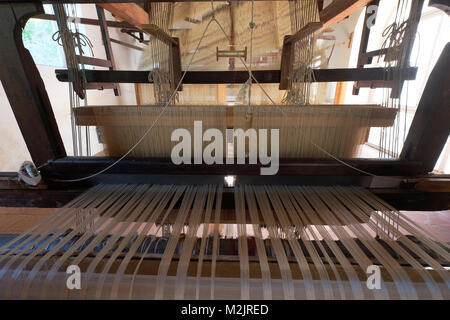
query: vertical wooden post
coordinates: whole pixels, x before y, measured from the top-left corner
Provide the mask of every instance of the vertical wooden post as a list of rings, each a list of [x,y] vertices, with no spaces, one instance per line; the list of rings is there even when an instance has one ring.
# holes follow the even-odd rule
[[[365,63],[364,60],[363,55],[367,52],[368,44],[370,36],[370,31],[371,29],[367,24],[370,14],[367,9],[368,9],[366,6],[365,11],[365,15],[362,32],[360,45],[357,66],[357,68],[364,68]],[[357,82],[355,82],[353,88],[353,95],[359,95],[359,89]],[[375,0],[372,4],[378,6],[379,4],[379,0]],[[375,20],[372,22],[375,23]]]
[[[288,41],[290,36],[285,36],[283,42],[281,62],[281,72],[279,90],[284,90],[288,89],[289,81],[289,80],[291,76],[293,59],[294,59],[294,54],[293,50],[294,44],[293,42]]]
[[[427,173],[432,171],[444,147],[450,132],[450,91],[449,87],[450,79],[448,68],[450,61],[450,43],[447,43],[429,78],[420,101],[413,121],[403,148],[400,158],[415,161],[421,161],[423,164],[423,173]]]
[[[51,160],[66,156],[64,145],[61,138],[50,102],[42,79],[29,51],[25,49],[22,40],[22,30],[28,19],[34,15],[44,13],[42,4],[34,2],[9,4],[11,3],[0,3],[0,20],[1,24],[0,33],[0,79],[30,154],[35,165],[40,166]]]
[[[171,66],[171,79],[173,86],[172,90],[174,90],[178,84],[181,79],[182,74],[181,65],[181,58],[179,42],[179,38],[171,38],[173,39],[175,43],[172,43],[168,46],[170,46],[169,50]],[[182,91],[182,84],[178,89],[178,91]]]
[[[103,8],[96,5],[96,7],[99,23],[100,28],[103,42],[105,49],[107,61],[108,59],[111,63],[111,67],[109,67],[109,70],[115,70],[116,66],[109,35],[108,27],[106,21],[105,13]],[[120,89],[119,84],[114,84],[115,88],[114,87],[114,92],[115,96],[119,96],[120,94]]]

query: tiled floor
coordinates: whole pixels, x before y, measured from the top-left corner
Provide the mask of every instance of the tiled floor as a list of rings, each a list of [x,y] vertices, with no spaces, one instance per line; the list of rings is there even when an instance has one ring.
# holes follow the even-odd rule
[[[406,211],[402,211],[402,213],[408,216],[412,220],[423,227],[423,228],[428,230],[440,240],[446,242],[450,242],[450,210],[445,211],[427,212]]]

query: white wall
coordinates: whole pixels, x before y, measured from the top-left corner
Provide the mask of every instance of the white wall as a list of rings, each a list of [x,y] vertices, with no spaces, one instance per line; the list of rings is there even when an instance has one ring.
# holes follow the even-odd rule
[[[31,159],[3,88],[1,85],[0,92],[0,171],[17,171],[23,161]],[[66,150],[69,155],[73,154],[72,149],[72,136],[70,122],[70,108],[68,83],[59,82],[55,76],[55,67],[38,65],[38,69],[46,87]],[[116,97],[112,90],[97,91],[93,90],[88,91],[88,105],[105,105],[136,104],[134,84],[120,84],[121,96]],[[117,70],[135,70],[140,56],[140,51],[112,43]],[[93,44],[94,57],[99,58],[106,58],[99,27],[85,25],[85,33]],[[122,33],[116,28],[109,28],[111,38],[134,44],[138,43],[127,35]],[[95,5],[82,5],[83,18],[97,18]],[[100,151],[104,148],[98,142],[95,129],[91,127],[92,155]],[[115,20],[109,12],[105,12],[108,20]]]

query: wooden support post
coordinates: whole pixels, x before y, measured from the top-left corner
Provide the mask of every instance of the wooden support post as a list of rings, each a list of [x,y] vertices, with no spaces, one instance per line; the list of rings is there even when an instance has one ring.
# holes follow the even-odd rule
[[[412,28],[410,32],[413,37],[412,41],[407,45],[406,50],[404,57],[401,57],[400,61],[404,61],[400,68],[406,68],[410,66],[410,59],[418,26],[421,17],[421,13],[424,5],[424,0],[414,0],[419,2],[416,13],[412,10],[410,11],[408,24],[411,24]],[[400,82],[396,81],[392,89],[391,94],[391,98],[399,98],[401,94],[403,87],[405,79],[400,78]]]
[[[447,43],[429,78],[418,107],[402,151],[400,157],[405,159],[423,162],[423,173],[427,173],[432,171],[441,153],[450,133],[450,123],[449,119],[450,111],[450,90],[448,86],[450,82],[450,75],[447,68],[450,62],[450,44]]]
[[[368,26],[368,21],[370,17],[373,13],[368,11],[368,10],[367,6],[365,10],[365,15],[362,32],[360,45],[357,66],[357,68],[364,68],[365,62],[364,56],[363,56],[367,51],[370,34],[371,26]],[[353,89],[353,95],[358,95],[359,93],[359,88],[355,82]],[[379,4],[379,0],[375,0],[372,4],[378,6]],[[375,20],[373,20],[373,23],[375,23]]]
[[[286,90],[288,89],[289,81],[291,74],[293,61],[294,57],[294,53],[293,49],[294,47],[294,43],[289,41],[289,36],[285,36],[283,42],[281,62],[281,70],[279,90]]]
[[[0,79],[34,164],[40,166],[51,160],[66,156],[65,150],[45,87],[44,83],[34,62],[28,50],[25,49],[22,40],[22,29],[29,18],[36,14],[43,13],[42,4],[34,2],[11,3],[0,3],[0,19],[2,27],[0,29]]]
[[[108,70],[114,70],[116,69],[114,57],[113,53],[107,24],[106,23],[106,19],[105,15],[104,10],[102,7],[96,6],[97,13],[102,36],[102,38],[105,49],[107,60],[110,61],[111,65]],[[114,91],[115,96],[119,96],[120,94],[120,88],[118,84],[115,84]]]
[[[175,44],[172,43],[170,46],[169,52],[171,64],[171,74],[172,90],[174,90],[178,84],[181,79],[182,74],[181,65],[181,56],[180,52],[179,39],[177,38],[172,38],[175,42]],[[178,91],[182,91],[182,84],[178,89]]]

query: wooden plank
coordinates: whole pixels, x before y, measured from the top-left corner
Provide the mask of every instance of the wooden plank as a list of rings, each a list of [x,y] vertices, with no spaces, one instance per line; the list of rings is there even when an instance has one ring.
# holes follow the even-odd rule
[[[137,28],[142,30],[142,25],[149,23],[149,17],[147,12],[135,3],[100,3],[103,1],[95,1],[99,6],[106,10],[107,10],[113,14],[113,16],[120,20],[125,21]],[[126,2],[125,0],[121,2]]]
[[[0,53],[0,79],[34,164],[40,166],[50,160],[65,156],[66,152],[61,138],[48,95],[43,81],[29,51],[24,48],[22,40],[22,29],[28,19],[35,14],[44,12],[42,6],[37,3],[23,3],[14,5],[4,4],[0,5],[0,19],[2,26],[0,30],[0,42],[2,46]]]
[[[450,179],[430,179],[428,180],[424,180],[419,182],[415,185],[415,189],[428,192],[439,192],[450,193]]]
[[[403,148],[400,157],[406,159],[423,162],[423,173],[427,173],[432,171],[444,147],[450,133],[450,123],[449,119],[450,111],[450,89],[448,84],[450,83],[450,75],[448,71],[448,67],[450,62],[450,43],[447,43],[428,80],[420,101]]]
[[[392,69],[389,73],[385,68],[349,68],[345,69],[314,69],[314,82],[335,82],[358,81],[392,80]],[[184,84],[224,84],[245,83],[248,79],[248,71],[188,71],[183,81]],[[84,70],[87,83],[91,82],[132,83],[151,83],[148,78],[148,71],[120,71]],[[281,70],[256,70],[251,72],[260,83],[280,83],[281,75]],[[418,68],[414,67],[410,67],[403,71],[403,79],[408,80],[415,80]],[[54,71],[59,81],[68,82],[68,70],[58,69]]]
[[[112,66],[111,61],[106,60],[92,57],[85,56],[81,56],[77,55],[76,57],[79,63],[82,64],[94,66],[97,66],[109,68]]]
[[[327,28],[337,23],[342,21],[353,13],[362,8],[363,8],[374,0],[334,0],[333,2],[323,9],[320,13],[320,20],[323,24],[323,28]]]

